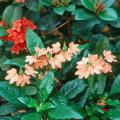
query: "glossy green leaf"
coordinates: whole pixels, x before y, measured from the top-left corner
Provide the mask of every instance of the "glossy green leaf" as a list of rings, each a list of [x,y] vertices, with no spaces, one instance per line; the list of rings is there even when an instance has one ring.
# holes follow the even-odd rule
[[[118,108],[109,109],[109,111],[107,112],[110,119],[114,120],[118,119],[119,120],[120,118],[120,106],[116,107]]]
[[[104,20],[110,21],[114,21],[118,19],[118,17],[117,13],[114,9],[110,8],[106,8],[105,10],[99,13],[99,17]]]
[[[113,94],[120,93],[120,75],[118,75],[114,81],[113,83],[109,94],[112,95]]]
[[[65,96],[69,99],[71,99],[75,97],[85,89],[87,85],[86,84],[83,80],[77,79],[67,82],[61,89],[60,92],[61,95]]]
[[[5,81],[6,82],[2,82],[1,80],[0,85],[0,96],[1,96],[11,103],[16,104],[20,104],[20,102],[18,100],[19,97],[24,97],[25,96],[24,92],[17,87],[9,84],[9,83]]]
[[[70,12],[75,10],[76,6],[73,4],[71,4],[66,7],[66,11],[70,11]]]
[[[39,87],[40,92],[39,90],[40,100],[44,102],[48,97],[51,93],[54,87],[54,76],[53,72],[49,72],[41,81],[41,83]]]
[[[3,13],[2,18],[5,22],[11,26],[13,22],[21,18],[22,16],[22,8],[14,5],[8,5],[10,6],[6,7]]]
[[[5,115],[9,114],[13,112],[17,112],[16,111],[21,109],[23,107],[17,106],[19,105],[14,105],[9,103],[5,103],[1,105],[0,108],[0,115]],[[0,120],[1,120],[1,119],[0,118]]]
[[[38,35],[37,37],[37,33],[36,35],[29,27],[26,34],[27,43],[27,47],[30,53],[33,54],[34,54],[35,50],[35,46],[36,47],[44,48],[44,45],[42,41],[39,37]]]
[[[73,13],[75,16],[75,20],[85,20],[93,18],[94,16],[90,13],[84,9],[76,9]]]
[[[37,108],[37,104],[36,100],[30,97],[26,97],[22,98],[24,97],[19,97],[18,99],[21,103],[30,108]]]
[[[5,29],[1,26],[0,27],[0,37],[2,37],[6,35],[7,35],[7,33]]]
[[[40,120],[41,118],[41,117],[40,113],[29,113],[27,114],[23,116],[22,116],[21,120]]]
[[[91,11],[94,11],[94,5],[96,1],[97,0],[81,0],[81,2],[83,6]]]
[[[54,119],[60,119],[64,120],[69,119],[83,119],[83,117],[77,112],[70,107],[63,105],[59,106],[58,106],[53,109],[49,110],[48,113],[49,116]]]
[[[8,59],[3,63],[6,65],[15,65],[19,67],[24,67],[25,65],[25,57],[19,57],[21,58],[17,57],[19,58]]]
[[[103,1],[105,8],[107,7],[111,7],[115,1],[116,0],[103,0]]]
[[[51,0],[39,0],[40,3],[45,6],[51,6],[52,4],[51,5]]]
[[[63,15],[65,11],[65,7],[55,7],[53,10],[56,14],[61,15]]]

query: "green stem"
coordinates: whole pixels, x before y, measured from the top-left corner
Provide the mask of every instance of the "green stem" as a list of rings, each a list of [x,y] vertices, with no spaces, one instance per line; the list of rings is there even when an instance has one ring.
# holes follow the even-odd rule
[[[93,76],[89,76],[88,79],[88,84],[90,91],[91,94],[95,93],[94,92],[94,87],[93,89],[94,81],[94,77]]]

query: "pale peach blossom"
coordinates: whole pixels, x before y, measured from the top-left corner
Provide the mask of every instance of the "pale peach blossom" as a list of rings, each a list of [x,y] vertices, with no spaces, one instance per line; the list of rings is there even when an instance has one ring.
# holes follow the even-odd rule
[[[17,86],[21,86],[22,87],[26,85],[24,84],[28,84],[29,86],[30,82],[30,76],[29,76],[25,74],[21,74],[23,75],[19,75],[17,80],[16,83]]]
[[[52,45],[52,47],[53,53],[57,53],[61,50],[60,46],[61,46],[59,42],[58,42]]]
[[[111,51],[108,51],[104,50],[103,54],[105,58],[106,61],[112,63],[113,62],[117,62],[116,57],[117,56],[112,55]]]
[[[72,41],[69,45],[68,51],[72,54],[76,54],[75,55],[80,51],[78,47],[80,46],[78,44],[74,44]]]
[[[112,65],[108,63],[104,63],[102,71],[104,72],[102,73],[109,73],[110,72],[111,74],[112,70]]]
[[[5,80],[9,80],[10,82],[10,84],[16,83],[17,86],[21,86],[22,87],[26,84],[30,84],[30,76],[29,76],[25,74],[18,75],[20,74],[18,74],[16,69],[15,68],[11,68],[13,69],[7,71],[7,75],[8,74],[5,78]]]
[[[46,48],[42,48],[36,47],[35,50],[37,54],[38,57],[43,55],[47,55],[48,52]]]
[[[99,60],[97,53],[96,55],[92,55],[88,54],[88,59],[90,66],[89,65],[89,70],[91,74],[92,75],[96,74],[100,74],[102,69],[103,69],[103,66],[99,63],[101,62],[100,59]]]
[[[27,64],[25,66],[25,71],[26,75],[29,75],[30,77],[30,75],[34,77],[35,77],[35,76],[38,72],[35,70],[33,69],[35,68]]]
[[[5,78],[5,80],[9,80],[10,82],[10,84],[12,84],[16,82],[18,78],[18,74],[16,69],[14,68],[13,68],[7,71],[7,73],[8,74]]]
[[[37,57],[35,56],[26,56],[26,58],[25,62],[27,62],[31,65],[37,61]]]
[[[49,62],[51,65],[53,69],[60,68],[62,68],[62,63],[66,61],[65,60],[64,57],[60,54],[56,55],[54,57],[50,58]]]
[[[63,56],[65,60],[70,61],[71,61],[72,55],[70,52],[66,51],[62,51],[59,53]]]
[[[101,100],[97,102],[97,105],[100,106],[105,106],[106,105],[105,100]]]
[[[90,74],[88,60],[88,58],[84,58],[84,56],[81,61],[77,62],[77,67],[76,68],[78,69],[75,74],[76,75],[78,75],[80,79],[84,78],[88,78],[88,77]]]

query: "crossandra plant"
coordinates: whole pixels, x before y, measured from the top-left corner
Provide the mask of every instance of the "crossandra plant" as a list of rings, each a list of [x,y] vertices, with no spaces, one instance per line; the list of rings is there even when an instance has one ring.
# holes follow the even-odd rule
[[[120,0],[0,0],[0,120],[120,120],[120,96],[119,98],[120,90],[120,31]]]

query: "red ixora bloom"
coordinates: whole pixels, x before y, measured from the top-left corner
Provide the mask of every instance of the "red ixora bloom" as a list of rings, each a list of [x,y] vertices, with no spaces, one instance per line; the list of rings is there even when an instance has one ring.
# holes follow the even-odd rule
[[[7,30],[8,34],[7,39],[3,39],[9,41],[11,41],[13,43],[12,52],[18,54],[19,54],[20,51],[25,50],[27,51],[26,44],[26,34],[27,28],[29,28],[33,30],[37,29],[36,28],[36,26],[30,21],[24,17],[22,17],[22,18],[14,22],[12,28]]]

